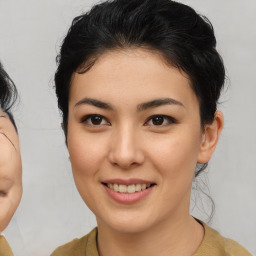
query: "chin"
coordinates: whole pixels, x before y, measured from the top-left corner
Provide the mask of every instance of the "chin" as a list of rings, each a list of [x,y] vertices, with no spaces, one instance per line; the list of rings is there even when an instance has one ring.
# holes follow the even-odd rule
[[[102,216],[102,218],[98,217],[96,217],[97,221],[99,227],[108,227],[108,229],[115,230],[116,232],[123,233],[140,233],[145,231],[149,229],[153,226],[152,219],[153,218],[146,217],[142,212],[136,213],[127,210],[124,212],[122,211],[117,214],[117,213],[109,215]]]
[[[131,234],[140,233],[145,231],[149,229],[150,228],[148,224],[144,223],[134,222],[133,223],[125,221],[126,222],[122,222],[108,223],[108,225],[111,230],[115,230],[116,232],[121,233]]]

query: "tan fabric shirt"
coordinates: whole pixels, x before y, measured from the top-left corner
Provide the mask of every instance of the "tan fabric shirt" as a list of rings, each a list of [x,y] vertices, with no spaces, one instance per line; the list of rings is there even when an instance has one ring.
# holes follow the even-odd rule
[[[13,253],[7,241],[4,236],[0,235],[0,256],[13,256]]]
[[[205,231],[204,238],[201,244],[197,251],[193,256],[253,256],[248,251],[236,242],[232,240],[222,237],[218,232],[206,225],[206,224],[202,223],[204,227]],[[75,239],[72,241],[64,245],[57,248],[50,256],[70,256],[68,255],[77,256],[99,256],[97,248],[97,227],[90,232],[90,233],[83,237],[79,239]]]

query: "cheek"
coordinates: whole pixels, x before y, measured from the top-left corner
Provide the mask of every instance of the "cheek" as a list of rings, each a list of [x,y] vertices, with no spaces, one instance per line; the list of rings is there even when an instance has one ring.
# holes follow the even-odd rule
[[[95,174],[99,168],[100,165],[104,159],[106,154],[106,146],[104,142],[104,138],[97,134],[86,134],[78,131],[76,132],[71,130],[69,131],[68,144],[68,148],[70,156],[70,160],[72,165],[72,168],[75,178],[76,176],[83,177],[81,176],[88,177]]]
[[[173,139],[171,138],[167,138],[163,141],[158,140],[155,145],[154,150],[151,151],[151,159],[154,159],[153,163],[156,170],[160,173],[160,177],[162,186],[160,187],[162,196],[162,201],[164,202],[165,208],[164,212],[168,213],[170,209],[175,209],[179,205],[183,207],[188,205],[190,200],[191,187],[197,162],[196,145],[193,140],[180,136]]]
[[[94,185],[98,183],[98,173],[106,157],[106,143],[104,143],[104,138],[98,134],[87,134],[71,131],[73,130],[69,129],[68,146],[74,179],[77,189],[86,204],[93,212],[97,212],[97,208],[100,208],[102,201],[98,195],[99,191],[98,192],[99,187]]]
[[[22,193],[22,189],[21,185],[19,186],[14,186],[14,187],[9,193],[8,198],[2,200],[0,197],[0,209],[1,207],[0,216],[0,232],[1,232],[6,228],[15,212],[20,202]]]
[[[21,186],[22,172],[22,166],[20,153],[18,147],[16,151],[12,145],[11,145],[9,141],[7,142],[2,142],[0,141],[1,146],[0,149],[0,180],[1,178],[2,177],[7,178],[13,181],[15,186]]]
[[[6,198],[0,198],[0,221],[1,225],[0,226],[0,231],[5,229],[12,217],[20,202],[22,193],[22,170],[21,159],[19,151],[15,151],[11,145],[6,145],[6,148],[2,143],[0,153],[0,183],[2,179],[8,179],[11,185],[1,184],[8,190],[8,194]]]
[[[183,180],[189,179],[190,181],[193,177],[197,161],[197,157],[199,149],[200,143],[200,133],[191,131],[184,129],[180,129],[180,130],[164,136],[152,137],[150,143],[151,143],[151,150],[147,152],[150,154],[149,158],[154,159],[152,162],[162,175],[163,179],[168,181],[170,180],[185,179]],[[153,143],[154,147],[152,147]]]

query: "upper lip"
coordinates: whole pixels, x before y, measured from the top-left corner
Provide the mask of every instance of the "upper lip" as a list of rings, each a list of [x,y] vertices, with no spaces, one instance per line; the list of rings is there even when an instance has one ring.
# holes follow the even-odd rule
[[[138,184],[154,184],[156,183],[148,180],[147,180],[132,178],[130,179],[115,179],[103,180],[102,183],[111,184],[125,185],[129,186],[127,185]]]

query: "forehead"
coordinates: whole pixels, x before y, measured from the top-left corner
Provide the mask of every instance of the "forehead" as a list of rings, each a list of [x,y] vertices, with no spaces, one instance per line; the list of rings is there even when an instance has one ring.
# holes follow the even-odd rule
[[[84,96],[93,96],[96,94],[101,97],[117,97],[130,96],[134,98],[141,98],[147,95],[148,98],[163,97],[165,93],[170,93],[177,97],[181,98],[187,94],[191,96],[195,96],[190,84],[190,80],[186,74],[180,70],[168,64],[166,60],[158,52],[138,48],[140,49],[132,49],[108,51],[100,56],[90,70],[84,73],[74,73],[71,80],[70,101],[77,101]]]

